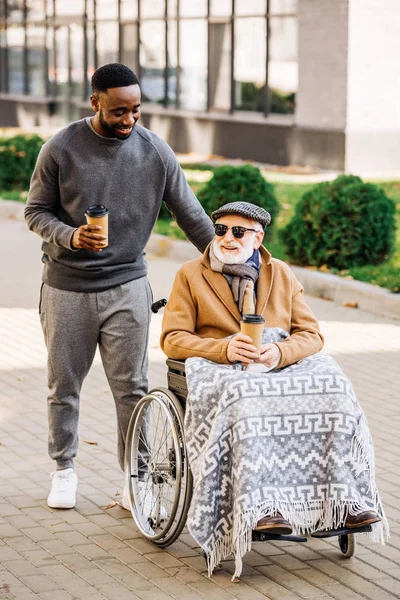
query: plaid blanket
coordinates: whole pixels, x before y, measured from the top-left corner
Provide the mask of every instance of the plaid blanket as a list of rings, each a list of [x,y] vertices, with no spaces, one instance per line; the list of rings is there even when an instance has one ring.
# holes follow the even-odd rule
[[[251,547],[251,532],[260,518],[280,512],[291,524],[295,532],[302,534],[339,528],[348,516],[366,510],[374,510],[382,516],[382,522],[372,526],[371,538],[382,543],[388,534],[388,525],[375,483],[373,446],[366,418],[356,398],[351,383],[331,356],[318,353],[288,367],[264,373],[247,372],[239,365],[221,365],[199,357],[186,360],[188,394],[185,417],[185,435],[194,481],[194,491],[187,523],[191,534],[207,554],[209,575],[222,559],[234,554],[236,563],[234,577],[238,577],[242,569],[242,557]],[[265,329],[263,342],[283,340],[288,334],[276,328]]]

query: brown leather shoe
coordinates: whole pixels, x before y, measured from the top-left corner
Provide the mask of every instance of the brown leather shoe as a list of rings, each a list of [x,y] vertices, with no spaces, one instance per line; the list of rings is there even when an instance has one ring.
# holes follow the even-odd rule
[[[280,513],[278,513],[274,516],[263,517],[259,520],[255,528],[255,531],[269,531],[270,533],[282,535],[288,535],[292,533],[292,528],[289,522],[285,519],[284,519]]]
[[[375,523],[379,522],[383,519],[376,513],[371,511],[366,511],[355,515],[348,515],[345,524],[345,528],[354,528],[366,526]]]

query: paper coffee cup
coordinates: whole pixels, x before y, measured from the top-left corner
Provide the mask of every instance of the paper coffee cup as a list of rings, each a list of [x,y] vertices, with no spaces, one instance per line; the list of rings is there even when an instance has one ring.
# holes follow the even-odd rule
[[[256,348],[259,355],[261,351],[262,337],[265,321],[261,315],[256,314],[244,314],[240,322],[241,333],[245,334],[252,338],[254,347]]]
[[[109,210],[105,206],[100,204],[101,205],[93,205],[88,207],[85,213],[87,223],[89,224],[101,226],[102,230],[99,234],[106,236],[105,244],[103,247],[108,247],[108,218]]]

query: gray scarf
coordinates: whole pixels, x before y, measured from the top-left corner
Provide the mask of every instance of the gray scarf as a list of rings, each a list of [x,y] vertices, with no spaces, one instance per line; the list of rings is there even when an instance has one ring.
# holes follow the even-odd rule
[[[231,288],[233,296],[241,314],[255,312],[255,285],[259,276],[260,258],[259,251],[255,250],[252,256],[243,264],[226,264],[220,261],[215,255],[212,244],[211,243],[209,253],[211,270],[222,273],[227,280]]]

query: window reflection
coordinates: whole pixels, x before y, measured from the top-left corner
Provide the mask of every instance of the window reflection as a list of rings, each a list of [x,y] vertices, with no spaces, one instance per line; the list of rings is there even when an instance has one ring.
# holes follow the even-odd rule
[[[45,77],[45,28],[38,26],[30,26],[27,30],[28,60],[29,86],[30,95],[42,96],[46,94]]]
[[[83,27],[80,25],[70,25],[70,45],[71,63],[70,67],[71,77],[71,97],[82,98],[83,94],[84,67],[83,60],[84,41],[83,32]]]
[[[173,17],[177,16],[177,6],[178,0],[167,0],[167,7],[168,15],[169,17]]]
[[[207,86],[207,24],[205,20],[182,20],[180,24],[180,104],[182,108],[198,110],[206,110]]]
[[[270,4],[269,9],[270,14],[296,14],[297,10],[297,0],[270,0]]]
[[[257,15],[261,16],[266,14],[266,0],[235,0],[235,15],[238,16],[257,16]]]
[[[174,106],[177,104],[177,28],[177,21],[169,21],[168,26],[168,52],[167,56],[168,74],[168,104]]]
[[[165,96],[165,82],[164,78],[165,58],[165,26],[164,21],[144,21],[141,26],[141,47],[140,52],[141,74],[141,85],[143,101],[156,102],[163,103]]]
[[[122,25],[121,30],[121,62],[126,65],[130,67],[138,75],[137,53],[138,47],[138,36],[137,23],[132,24],[126,24]]]
[[[269,63],[270,112],[287,113],[294,113],[294,97],[298,84],[297,51],[297,19],[293,17],[286,18],[271,18],[270,23],[271,36],[269,50],[270,52]]]
[[[230,91],[231,37],[231,27],[229,23],[214,23],[210,25],[210,54],[209,77],[210,108],[220,110],[229,111],[231,95]]]
[[[107,19],[109,20],[118,18],[118,3],[114,0],[96,0],[96,15],[97,19]],[[66,0],[61,0],[64,1]]]
[[[36,21],[44,21],[45,17],[45,0],[27,0],[27,18],[29,22]]]
[[[83,0],[56,0],[56,16],[75,16],[80,18],[83,14],[84,10],[84,4]]]
[[[56,65],[55,74],[55,79],[56,95],[67,95],[68,91],[68,26],[61,26],[56,29],[56,52],[55,61]]]
[[[235,105],[236,109],[249,111],[264,111],[264,92],[266,68],[266,23],[265,19],[259,18],[249,18],[247,19],[236,19],[235,26],[235,65],[234,69],[235,91]]]
[[[97,38],[96,42],[97,44],[98,66],[119,61],[118,60],[118,22],[99,22],[97,25]]]
[[[141,17],[145,18],[148,17],[154,17],[161,18],[165,16],[165,0],[141,0]]]
[[[24,0],[15,0],[9,4],[7,8],[8,8],[8,24],[17,24],[23,22],[23,16]]]
[[[180,0],[179,8],[181,17],[187,17],[196,16],[198,17],[207,15],[207,0]]]
[[[17,26],[12,26],[7,29],[7,35],[9,70],[9,89],[11,93],[22,94],[24,91],[24,70],[23,65],[24,31],[23,27]]]
[[[121,0],[121,20],[127,20],[136,19],[138,15],[138,0]]]
[[[213,16],[223,17],[232,15],[232,0],[210,0],[210,15]]]

